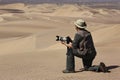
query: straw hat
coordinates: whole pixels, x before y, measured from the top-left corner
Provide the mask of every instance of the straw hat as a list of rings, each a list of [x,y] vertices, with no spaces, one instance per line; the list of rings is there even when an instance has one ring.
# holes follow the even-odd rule
[[[74,22],[74,23],[78,28],[82,28],[83,29],[87,27],[87,25],[85,21],[81,19],[79,19]]]

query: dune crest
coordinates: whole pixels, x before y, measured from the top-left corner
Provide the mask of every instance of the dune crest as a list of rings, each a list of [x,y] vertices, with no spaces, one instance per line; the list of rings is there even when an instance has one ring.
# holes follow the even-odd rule
[[[60,41],[59,43],[52,45],[46,48],[44,48],[38,51],[43,51],[52,50],[56,50],[65,49],[66,47],[60,44]]]
[[[19,53],[28,52],[35,51],[35,36],[30,36],[26,37],[19,37],[15,39],[16,38],[12,39],[12,38],[3,42],[4,41],[0,41],[0,51],[1,51],[0,55],[11,54],[15,53]]]

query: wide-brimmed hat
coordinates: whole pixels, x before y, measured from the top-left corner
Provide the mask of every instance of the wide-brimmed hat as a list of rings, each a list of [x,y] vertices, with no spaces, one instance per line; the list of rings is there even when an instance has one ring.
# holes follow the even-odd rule
[[[86,22],[82,19],[79,19],[77,20],[73,23],[77,26],[75,27],[82,28],[83,29],[87,27],[87,26]]]

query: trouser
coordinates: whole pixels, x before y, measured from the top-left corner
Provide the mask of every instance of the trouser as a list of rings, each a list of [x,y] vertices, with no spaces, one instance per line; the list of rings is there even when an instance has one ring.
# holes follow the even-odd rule
[[[89,69],[92,65],[93,61],[95,57],[95,55],[87,55],[86,57],[82,58],[83,66],[85,69]]]
[[[92,61],[93,63],[94,58],[82,58],[83,66],[86,70],[87,69],[92,66]]]
[[[66,69],[69,70],[75,70],[75,61],[72,49],[71,48],[67,48],[67,52],[66,56],[67,54],[66,65]]]
[[[73,48],[67,48],[67,54],[66,67],[67,70],[75,70],[75,62],[74,55],[72,49]],[[91,67],[92,65],[93,59],[94,61],[95,56],[89,56],[84,58],[82,58],[83,66],[83,67],[92,71],[92,70],[97,69],[95,67]]]
[[[99,72],[100,70],[100,66],[99,65],[95,65],[90,67],[89,66],[88,71],[92,71]]]

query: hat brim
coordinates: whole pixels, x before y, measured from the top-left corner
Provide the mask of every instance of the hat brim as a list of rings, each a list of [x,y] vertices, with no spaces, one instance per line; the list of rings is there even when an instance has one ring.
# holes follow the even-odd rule
[[[84,29],[88,26],[82,26],[78,25],[75,21],[74,24],[75,26],[76,24],[76,27]]]

